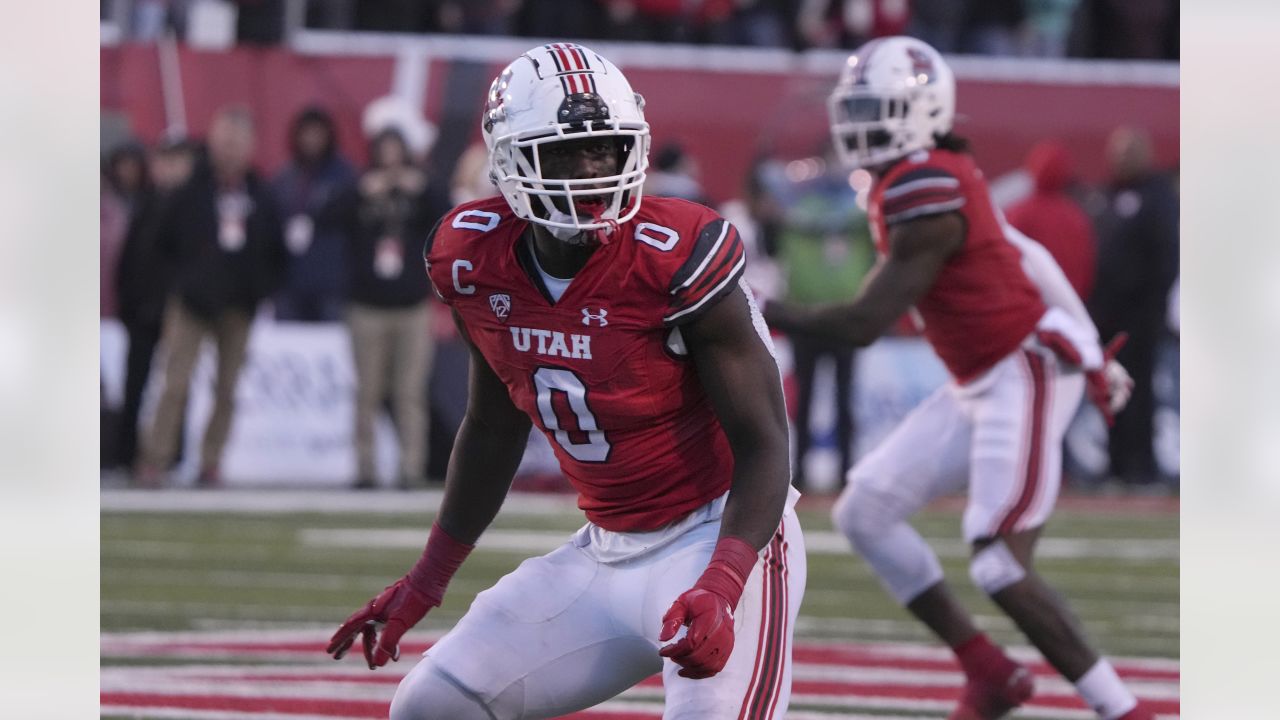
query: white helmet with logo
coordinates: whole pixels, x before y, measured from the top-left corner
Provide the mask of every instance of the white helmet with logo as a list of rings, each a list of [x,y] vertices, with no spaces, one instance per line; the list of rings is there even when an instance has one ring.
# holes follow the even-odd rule
[[[649,127],[643,116],[644,102],[617,67],[588,48],[568,42],[538,46],[520,56],[500,73],[490,87],[482,120],[482,132],[489,151],[490,175],[517,217],[545,226],[564,241],[586,230],[601,230],[629,220],[639,211],[650,142]],[[541,147],[546,144],[595,136],[616,137],[619,154],[618,175],[585,179],[548,179],[544,175]],[[604,197],[604,204],[598,211],[582,212],[576,200]]]
[[[955,111],[955,81],[952,71],[937,51],[925,42],[911,37],[898,36],[872,40],[859,48],[847,59],[837,84],[828,101],[831,132],[838,152],[845,163],[853,167],[874,167],[922,149],[935,147],[935,135],[944,135],[952,129]]]

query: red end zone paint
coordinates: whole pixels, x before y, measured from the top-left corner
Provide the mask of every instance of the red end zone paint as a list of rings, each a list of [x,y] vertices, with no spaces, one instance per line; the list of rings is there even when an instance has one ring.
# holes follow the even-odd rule
[[[793,654],[793,662],[822,665],[933,671],[959,671],[959,665],[950,658],[910,657],[895,653],[891,649],[863,647],[858,645],[828,646],[797,644]],[[212,640],[208,642],[172,642],[104,644],[104,654],[112,654],[108,650],[128,650],[119,654],[164,656],[168,655],[237,654],[267,658],[281,654],[314,653],[317,659],[324,660],[324,642],[296,641],[274,642],[232,642]],[[1180,670],[1146,667],[1112,657],[1112,663],[1123,678],[1134,680],[1175,681],[1180,680]],[[422,654],[433,643],[409,641],[401,644],[402,657],[414,657]],[[1036,675],[1054,677],[1058,674],[1044,661],[1028,663]],[[353,656],[342,661],[360,663],[358,657]]]
[[[387,702],[368,701],[322,700],[196,695],[189,696],[141,693],[109,693],[101,693],[101,706],[167,708],[245,712],[250,719],[254,713],[267,713],[356,718],[387,718]],[[585,711],[563,717],[567,720],[654,720],[657,714],[640,712],[602,712]]]
[[[102,706],[114,705],[137,707],[172,708],[199,710],[241,711],[248,713],[268,713],[303,714],[351,718],[386,718],[388,706],[387,702],[320,699],[221,696],[215,695],[181,695],[123,692],[103,692],[99,698]]]
[[[395,688],[430,642],[409,642],[404,647],[407,661],[378,672],[365,672],[360,657],[345,658],[340,665],[326,659],[321,641],[285,637],[278,641],[222,639],[189,634],[168,639],[162,635],[104,637],[102,657],[178,657],[203,662],[212,657],[242,658],[246,664],[221,670],[173,665],[154,667],[103,667],[101,702],[105,712],[146,714],[145,708],[168,716],[188,710],[242,715],[248,720],[259,714],[361,719],[385,716]],[[792,685],[793,701],[829,705],[824,712],[856,712],[864,715],[873,708],[900,709],[914,707],[925,713],[957,701],[962,690],[958,665],[942,650],[924,645],[808,643],[795,648],[794,662],[812,668],[847,668],[881,672],[859,678],[858,672],[834,679],[796,679]],[[1176,696],[1179,671],[1175,660],[1115,659],[1118,672],[1127,679],[1164,686],[1138,693],[1155,712],[1165,715],[1180,713],[1180,699]],[[657,720],[662,712],[654,709],[661,695],[661,677],[656,675],[641,682],[646,707],[590,710],[567,716],[575,720]],[[1028,705],[1043,713],[1088,711],[1069,687],[1054,683],[1043,688]],[[1030,664],[1037,675],[1046,678],[1057,676],[1043,661]],[[365,699],[347,699],[359,687]],[[221,694],[219,682],[238,689]],[[927,672],[950,674],[942,677],[920,676]],[[253,666],[247,663],[290,663]]]
[[[792,695],[808,695],[905,700],[930,700],[955,701],[959,699],[962,687],[942,681],[932,684],[905,684],[851,681],[815,681],[793,680]],[[201,676],[207,680],[274,683],[319,683],[330,686],[345,684],[395,686],[401,681],[402,676],[372,673],[365,675],[322,673],[303,675],[277,673],[247,674],[232,676]],[[1071,709],[1088,709],[1086,705],[1074,694],[1048,693],[1041,691],[1028,703],[1028,707]],[[1162,714],[1177,714],[1180,710],[1180,700],[1146,698],[1145,702],[1156,712]],[[638,683],[640,687],[658,688],[662,686],[661,675],[654,675]]]

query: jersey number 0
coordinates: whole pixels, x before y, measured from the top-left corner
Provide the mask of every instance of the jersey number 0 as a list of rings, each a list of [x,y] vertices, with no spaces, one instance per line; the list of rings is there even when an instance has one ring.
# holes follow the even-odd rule
[[[604,433],[598,426],[596,420],[587,403],[587,389],[575,372],[566,369],[541,367],[533,373],[538,411],[544,428],[553,434],[560,446],[574,458],[581,462],[601,463],[607,461],[611,447]],[[576,417],[578,427],[586,437],[586,442],[576,442],[571,438],[569,429],[562,425],[552,402],[553,393],[565,393],[569,408]]]

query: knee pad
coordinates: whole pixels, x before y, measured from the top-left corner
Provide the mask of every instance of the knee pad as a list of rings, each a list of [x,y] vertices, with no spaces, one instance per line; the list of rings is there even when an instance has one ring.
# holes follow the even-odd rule
[[[943,579],[943,572],[936,556],[921,536],[904,520],[901,508],[884,496],[874,491],[861,490],[852,485],[841,497],[833,509],[832,515],[835,525],[850,541],[859,555],[867,561],[884,587],[900,604],[905,605],[925,590]]]
[[[878,538],[898,519],[889,510],[886,503],[877,497],[876,493],[863,490],[851,484],[849,489],[842,493],[832,509],[832,519],[834,526],[855,545],[860,547]]]
[[[975,553],[971,560],[969,570],[971,579],[977,587],[990,596],[1022,580],[1026,576],[1026,572],[1002,539],[997,539]]]
[[[392,701],[389,714],[390,720],[494,720],[495,716],[480,698],[462,686],[436,666],[430,657],[425,657],[401,682]]]

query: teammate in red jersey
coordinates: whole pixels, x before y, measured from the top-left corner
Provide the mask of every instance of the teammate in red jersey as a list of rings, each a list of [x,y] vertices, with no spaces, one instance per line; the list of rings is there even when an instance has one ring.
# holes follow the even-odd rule
[[[492,83],[482,121],[492,174],[503,196],[467,203],[446,214],[428,240],[425,256],[429,278],[472,348],[468,410],[454,446],[442,506],[420,562],[339,628],[327,650],[340,659],[360,635],[371,669],[398,657],[398,639],[443,596],[446,584],[501,506],[533,425],[547,436],[590,521],[559,549],[528,561],[477,598],[466,615],[403,680],[391,706],[392,719],[551,718],[594,705],[661,671],[664,675],[667,718],[781,718],[789,704],[793,626],[804,587],[805,559],[789,481],[786,422],[780,379],[763,319],[742,283],[743,247],[736,230],[713,212],[683,200],[641,197],[650,140],[641,99],[616,67],[587,48],[565,43],[536,47],[515,60]]]
[[[834,521],[896,599],[954,649],[968,679],[963,698],[950,717],[954,720],[999,718],[1028,699],[1034,691],[1030,673],[979,632],[946,585],[937,557],[906,519],[936,496],[969,488],[962,533],[972,548],[970,575],[1104,720],[1150,718],[1110,665],[1089,646],[1069,609],[1033,570],[1033,547],[1055,502],[1060,483],[1062,436],[1086,389],[1108,416],[1122,408],[1132,383],[1099,342],[1096,329],[1060,269],[1044,249],[1008,227],[991,202],[982,174],[952,131],[955,79],[940,54],[920,40],[897,37],[874,40],[850,55],[829,104],[834,142],[846,162],[873,174],[867,212],[881,260],[852,302],[811,309],[768,304],[765,317],[778,329],[861,345],[870,344],[909,310],[952,377],[851,470],[846,488],[833,511]]]

